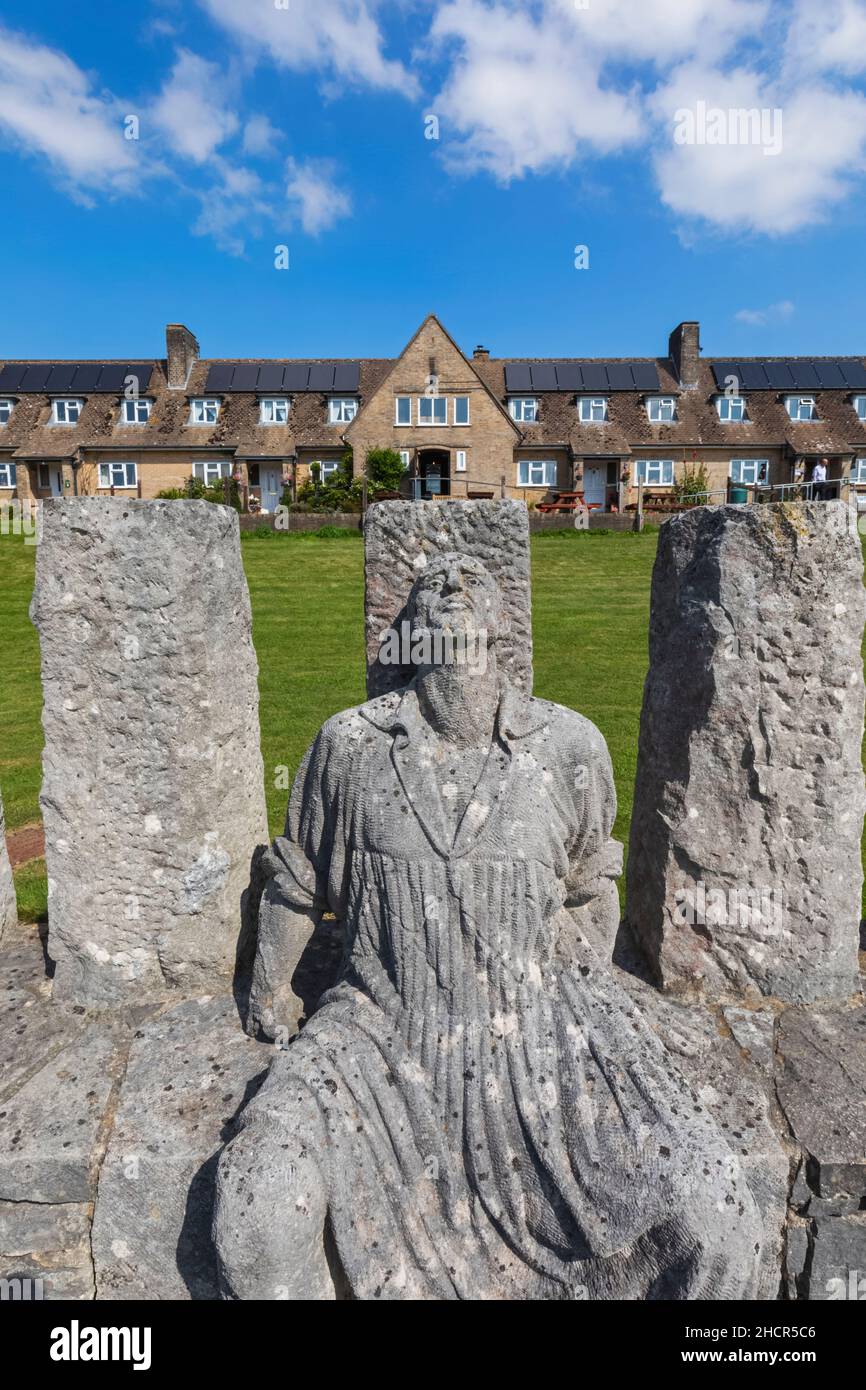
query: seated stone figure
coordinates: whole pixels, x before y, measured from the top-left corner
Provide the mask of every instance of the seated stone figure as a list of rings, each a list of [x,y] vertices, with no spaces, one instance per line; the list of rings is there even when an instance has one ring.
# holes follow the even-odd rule
[[[503,681],[495,654],[504,616],[497,586],[479,561],[448,553],[431,562],[413,587],[410,608],[414,632],[487,633],[486,662],[422,664],[412,684],[329,719],[310,749],[292,791],[285,834],[272,848],[253,999],[254,1017],[271,1033],[292,1006],[290,971],[321,913],[335,913],[346,941],[338,977],[297,1037],[276,1058],[219,1163],[214,1233],[224,1292],[234,1298],[681,1299],[754,1297],[763,1235],[758,1211],[736,1158],[606,965],[617,922],[615,796],[608,750],[597,728],[572,710],[522,695]]]

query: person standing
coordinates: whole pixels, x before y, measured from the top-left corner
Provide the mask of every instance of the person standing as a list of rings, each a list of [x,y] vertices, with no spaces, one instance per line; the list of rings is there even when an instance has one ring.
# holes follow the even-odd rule
[[[812,474],[813,492],[813,500],[826,500],[827,458],[822,458],[814,465]]]

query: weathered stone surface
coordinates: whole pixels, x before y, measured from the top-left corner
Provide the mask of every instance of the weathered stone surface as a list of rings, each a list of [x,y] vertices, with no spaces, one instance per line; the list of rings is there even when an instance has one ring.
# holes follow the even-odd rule
[[[804,1292],[810,1301],[841,1301],[866,1299],[866,1211],[856,1214],[841,1216],[823,1216],[813,1220],[809,1254],[810,1259],[803,1277]]]
[[[294,1040],[279,1053],[219,1162],[214,1235],[224,1292],[235,1298],[512,1298],[751,1298],[781,1275],[778,1252],[787,1181],[777,1183],[778,1226],[768,1186],[786,1165],[766,1124],[767,1094],[733,1082],[752,1065],[728,1038],[734,1075],[719,1069],[717,1035],[707,1037],[702,1058],[710,1078],[698,1093],[606,960],[616,916],[615,796],[609,754],[598,730],[574,711],[530,697],[511,680],[507,611],[494,578],[474,554],[439,547],[420,567],[405,610],[413,631],[489,634],[485,669],[429,662],[405,689],[387,692],[326,722],[293,787],[285,831],[268,854],[267,941],[259,937],[253,1006],[262,1015],[291,995],[301,938],[330,910],[347,943],[337,979]],[[491,525],[486,507],[477,532]]]
[[[499,584],[508,622],[500,644],[500,664],[513,684],[530,694],[532,681],[532,643],[528,514],[524,503],[512,500],[424,503],[382,502],[369,507],[365,517],[365,623],[367,654],[367,689],[370,697],[403,687],[415,672],[410,668],[381,663],[378,658],[382,636],[390,627],[400,632],[413,583],[432,558],[447,551],[469,554],[483,563]]]
[[[777,1092],[791,1129],[806,1155],[805,1175],[813,1195],[824,1200],[848,1197],[854,1210],[866,1197],[866,1007],[854,1008],[792,1008],[784,1011],[779,1021]]]
[[[105,1023],[95,1022],[30,1077],[16,1092],[3,1102],[0,1126],[0,1201],[47,1203],[82,1203],[94,1198],[97,1173],[104,1145],[105,1125],[112,1090],[118,1080],[123,1065],[123,1045],[117,1033]]]
[[[160,502],[88,497],[46,504],[32,612],[41,640],[45,740],[42,799],[49,887],[50,953],[56,962],[55,995],[87,1004],[158,1000],[172,993],[229,987],[254,852],[267,837],[258,723],[257,665],[251,639],[249,599],[241,562],[236,512],[203,502]]]
[[[264,1074],[274,1050],[252,1042],[243,1032],[233,999],[224,997],[192,999],[171,1007],[139,1028],[133,1041],[108,1147],[100,1173],[92,1241],[99,1298],[117,1299],[206,1299],[218,1296],[210,1230],[216,1155],[231,1131],[233,1117]]]
[[[699,1102],[711,1114],[747,1177],[760,1216],[755,1225],[755,1239],[761,1246],[761,1277],[757,1298],[777,1299],[782,1278],[782,1257],[793,1148],[786,1141],[774,1101],[772,1059],[772,1017],[769,1047],[764,1036],[760,1046],[749,1047],[740,1037],[730,1035],[727,1014],[698,1003],[686,1005],[660,992],[640,976],[640,968],[627,944],[617,957],[629,969],[617,969],[616,978],[670,1054]]]
[[[5,835],[5,820],[2,797],[0,794],[0,937],[1,939],[6,929],[17,924],[17,908],[14,884]]]
[[[663,525],[653,577],[649,672],[645,688],[628,868],[627,915],[665,988],[731,999],[755,993],[795,1002],[847,997],[856,989],[864,785],[860,756],[864,701],[861,644],[866,606],[860,541],[843,502],[695,509]]]
[[[738,1046],[748,1052],[752,1058],[768,1075],[771,1071],[773,1064],[775,1016],[771,1011],[762,1009],[750,1010],[729,1006],[722,1009],[723,1016]]]
[[[90,1246],[90,1227],[92,1207],[89,1203],[42,1204],[22,1201],[0,1202],[0,1279],[20,1282],[9,1289],[9,1296],[23,1299],[72,1300],[92,1299],[95,1293]]]

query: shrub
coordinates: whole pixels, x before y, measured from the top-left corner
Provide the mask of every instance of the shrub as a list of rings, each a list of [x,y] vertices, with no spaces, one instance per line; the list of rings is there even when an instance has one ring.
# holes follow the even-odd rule
[[[201,480],[191,476],[182,488],[165,489],[155,494],[159,500],[203,500],[216,504],[226,505],[225,486],[227,480],[230,485],[230,503],[236,510],[241,511],[242,507],[239,484],[232,478],[219,480],[215,484],[208,486]]]

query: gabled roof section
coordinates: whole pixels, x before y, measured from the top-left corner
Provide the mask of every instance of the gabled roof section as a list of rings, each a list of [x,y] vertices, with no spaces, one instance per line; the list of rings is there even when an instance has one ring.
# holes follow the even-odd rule
[[[392,362],[390,369],[374,391],[370,394],[354,419],[344,432],[348,439],[353,430],[380,391],[386,389],[392,377],[411,348],[429,325],[434,324],[470,370],[494,406],[511,427],[517,439],[523,435],[521,430],[483,376],[478,370],[475,362],[465,354],[435,314],[429,313],[406,344],[401,352]]]

